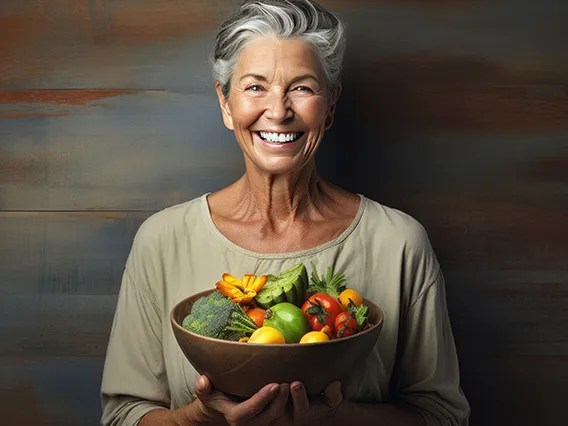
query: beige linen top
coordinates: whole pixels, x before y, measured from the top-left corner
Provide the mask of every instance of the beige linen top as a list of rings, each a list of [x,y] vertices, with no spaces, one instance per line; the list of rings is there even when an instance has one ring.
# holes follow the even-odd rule
[[[144,222],[137,233],[126,264],[107,351],[102,382],[102,425],[136,425],[144,414],[155,408],[180,408],[196,398],[192,388],[198,375],[179,349],[171,328],[169,314],[176,303],[187,296],[213,287],[225,271],[235,275],[276,273],[303,262],[311,275],[313,262],[321,275],[329,266],[345,274],[348,285],[379,305],[384,310],[384,325],[378,342],[370,356],[355,367],[351,378],[342,384],[344,397],[352,401],[369,402],[386,402],[401,399],[415,406],[424,417],[427,425],[468,425],[469,405],[460,388],[457,356],[446,306],[444,280],[425,230],[415,219],[395,209],[384,206],[361,195],[360,207],[351,225],[336,239],[309,250],[278,254],[260,254],[243,249],[222,235],[212,221],[207,202],[207,195],[156,213]]]

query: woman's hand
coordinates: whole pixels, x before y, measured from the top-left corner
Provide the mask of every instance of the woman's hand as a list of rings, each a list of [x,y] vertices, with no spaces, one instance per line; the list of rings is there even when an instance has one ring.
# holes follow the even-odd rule
[[[212,384],[206,376],[200,376],[195,385],[195,391],[198,398],[195,402],[194,414],[190,417],[197,423],[216,424],[223,420],[231,426],[265,426],[282,418],[286,417],[286,406],[289,395],[289,384],[269,384],[265,386],[250,398],[242,402],[235,402],[225,394],[213,388]]]
[[[290,386],[290,392],[292,397],[293,407],[292,422],[294,426],[301,426],[322,424],[326,420],[335,416],[343,400],[340,382],[336,381],[329,384],[324,391],[321,399],[315,399],[309,400],[302,382],[293,382]]]

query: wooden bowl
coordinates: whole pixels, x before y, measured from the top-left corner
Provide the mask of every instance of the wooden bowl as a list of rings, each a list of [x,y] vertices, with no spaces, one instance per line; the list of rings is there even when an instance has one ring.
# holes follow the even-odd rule
[[[371,352],[380,334],[383,323],[383,312],[378,306],[366,299],[363,303],[369,307],[368,313],[371,326],[365,330],[352,336],[325,342],[306,344],[257,344],[243,343],[210,338],[198,335],[182,328],[183,319],[190,313],[192,305],[196,300],[211,293],[214,289],[193,295],[181,301],[173,308],[170,318],[174,334],[179,345],[187,359],[199,373],[207,376],[216,388],[226,393],[241,397],[250,397],[268,383],[290,383],[297,380],[303,382],[309,396],[320,394],[329,383],[335,380],[340,380],[352,370],[353,365],[362,363]]]

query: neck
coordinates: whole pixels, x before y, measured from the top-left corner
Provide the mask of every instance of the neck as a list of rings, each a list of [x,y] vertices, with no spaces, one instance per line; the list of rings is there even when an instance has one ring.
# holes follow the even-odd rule
[[[319,211],[329,200],[327,185],[317,174],[314,160],[297,173],[285,175],[268,175],[258,170],[253,166],[247,165],[247,171],[236,184],[237,195],[239,200],[238,208],[242,215],[245,211],[247,216],[267,220],[273,223],[288,223],[297,219],[302,219],[314,212]]]

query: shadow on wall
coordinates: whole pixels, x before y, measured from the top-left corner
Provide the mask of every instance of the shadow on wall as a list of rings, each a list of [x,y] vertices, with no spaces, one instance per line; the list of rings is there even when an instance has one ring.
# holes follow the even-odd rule
[[[334,124],[327,134],[318,154],[318,171],[329,180],[351,191],[362,193],[375,200],[381,200],[384,193],[392,192],[388,188],[396,187],[399,176],[397,172],[397,164],[404,161],[397,146],[404,136],[400,123],[409,107],[404,101],[404,93],[400,88],[387,84],[385,78],[368,71],[374,69],[364,62],[347,57],[342,79],[343,90],[337,108]]]
[[[422,113],[429,114],[421,109],[429,107],[428,101],[416,106],[414,90],[419,83],[410,81],[406,84],[404,78],[388,70],[382,73],[380,67],[363,58],[347,57],[343,77],[343,90],[338,106],[334,124],[327,134],[318,154],[318,170],[322,176],[352,192],[361,193],[370,198],[410,214],[420,221],[426,228],[448,278],[448,303],[462,369],[463,388],[472,404],[485,403],[479,391],[490,384],[477,382],[475,372],[479,367],[479,359],[465,357],[471,348],[483,348],[489,352],[493,351],[493,344],[498,336],[491,332],[493,326],[476,320],[477,313],[468,306],[468,301],[484,297],[478,287],[485,288],[487,284],[468,277],[468,268],[472,267],[468,254],[478,251],[483,242],[457,235],[465,218],[459,208],[445,213],[450,217],[450,227],[435,218],[443,203],[467,192],[467,181],[451,182],[453,176],[460,172],[452,168],[453,159],[444,157],[444,146],[431,145],[436,138],[425,136],[424,128],[429,126],[420,120]],[[422,205],[425,195],[440,200],[439,205]],[[499,408],[484,406],[485,415]],[[501,372],[500,379],[506,382],[512,378]],[[471,322],[477,322],[474,334],[471,334]],[[488,276],[478,276],[478,280],[489,280]],[[434,168],[437,178],[429,173]],[[487,419],[477,418],[481,423]],[[447,259],[444,253],[451,253]],[[496,395],[494,401],[500,401]]]

